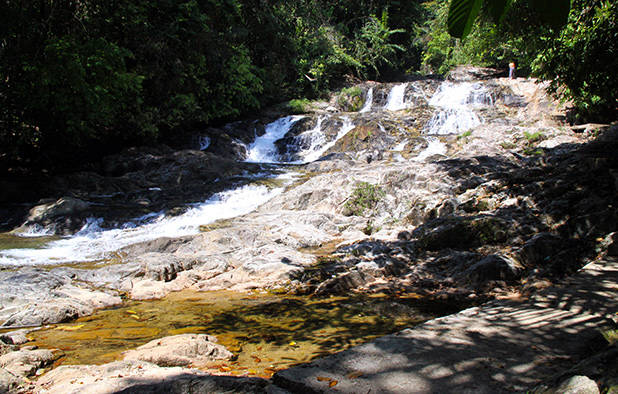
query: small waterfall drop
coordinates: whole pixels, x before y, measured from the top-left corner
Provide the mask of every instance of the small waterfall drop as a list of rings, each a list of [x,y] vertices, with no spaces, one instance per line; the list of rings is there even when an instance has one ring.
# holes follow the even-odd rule
[[[280,161],[278,150],[275,144],[276,141],[284,137],[289,131],[293,124],[305,116],[287,116],[279,119],[267,125],[265,134],[259,137],[257,137],[253,143],[249,145],[246,162],[261,163],[279,163]]]
[[[364,113],[368,112],[371,110],[373,101],[373,87],[370,87],[367,93],[367,94],[364,105],[360,111],[358,112]]]
[[[429,101],[429,104],[439,109],[433,116],[427,124],[425,128],[425,134],[457,134],[468,130],[479,125],[482,122],[479,116],[474,112],[474,108],[486,105],[493,105],[494,99],[482,84],[465,82],[461,83],[444,82]]]
[[[387,103],[384,108],[385,109],[391,111],[395,111],[400,110],[406,108],[404,101],[405,91],[408,84],[404,82],[404,84],[395,85],[388,94]]]
[[[286,154],[282,155],[282,162],[293,164],[304,164],[312,162],[318,159],[340,139],[355,127],[352,121],[347,117],[342,118],[343,122],[336,135],[329,140],[323,129],[324,121],[328,119],[328,116],[319,116],[315,127],[296,136],[292,140],[292,144],[288,145]]]
[[[355,127],[353,123],[348,117],[343,118],[343,123],[334,139],[320,147],[316,149],[309,151],[304,157],[303,163],[308,163],[314,161],[318,159],[340,139],[344,136],[351,130]]]

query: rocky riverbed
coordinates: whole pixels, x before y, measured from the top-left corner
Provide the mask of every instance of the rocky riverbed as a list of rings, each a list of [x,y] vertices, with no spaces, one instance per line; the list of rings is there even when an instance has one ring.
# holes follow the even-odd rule
[[[175,151],[164,147],[132,150],[108,159],[97,171],[56,177],[37,190],[46,199],[37,204],[3,204],[3,223],[19,232],[44,229],[50,238],[83,230],[94,216],[103,218],[100,228],[115,228],[136,218],[162,212],[162,218],[183,218],[193,203],[233,187],[266,187],[264,203],[250,213],[192,225],[196,228],[179,237],[152,237],[125,244],[88,262],[59,261],[55,264],[22,264],[6,251],[0,277],[0,318],[4,327],[41,326],[91,315],[95,310],[122,304],[124,299],[156,299],[186,288],[195,291],[274,289],[297,295],[328,296],[354,293],[417,297],[460,305],[478,304],[491,299],[527,299],[601,256],[617,254],[615,232],[618,225],[618,127],[598,125],[574,130],[562,122],[563,109],[544,93],[544,85],[528,79],[488,79],[482,70],[454,73],[451,81],[424,80],[398,84],[365,83],[359,86],[363,98],[372,97],[358,112],[348,112],[350,100],[339,95],[328,103],[316,103],[306,116],[288,120],[291,126],[277,142],[278,160],[294,164],[245,162],[253,139],[269,132],[271,118],[255,122],[240,122],[221,129],[204,131],[210,143],[204,150]],[[162,391],[168,376],[175,376],[174,391],[182,392],[196,384],[216,390],[265,391],[266,380],[206,376],[200,370],[155,365],[143,358],[95,367],[64,366],[49,372],[31,386],[29,380],[58,357],[53,351],[29,348],[24,335],[4,336],[0,376],[4,388],[72,392],[78,379],[95,393],[114,377],[130,377],[112,388],[117,391],[139,386],[139,381],[161,381]],[[22,187],[14,182],[5,187],[3,201],[10,201]],[[391,96],[396,86],[403,86],[400,103]],[[134,221],[127,231],[137,233],[142,222]],[[6,245],[23,242],[8,234]],[[292,172],[292,176],[277,178],[278,174]]]

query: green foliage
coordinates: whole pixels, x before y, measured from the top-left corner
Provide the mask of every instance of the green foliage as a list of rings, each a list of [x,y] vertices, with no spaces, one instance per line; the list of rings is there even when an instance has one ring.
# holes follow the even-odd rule
[[[544,134],[540,131],[534,132],[535,133],[530,133],[526,131],[524,131],[524,136],[528,143],[529,144],[530,144],[544,140],[545,138]]]
[[[353,191],[344,206],[344,214],[347,216],[363,216],[368,210],[372,210],[385,195],[385,193],[379,186],[364,182],[360,182]]]
[[[390,67],[407,67],[418,63],[418,48],[414,47],[412,34],[403,30],[418,23],[423,15],[418,3],[387,0],[335,1],[298,0],[265,2],[261,0],[206,0],[116,1],[88,0],[77,2],[42,0],[37,2],[6,1],[0,13],[0,161],[7,166],[35,159],[42,163],[91,159],[93,152],[103,153],[131,144],[175,140],[178,135],[214,122],[225,121],[286,98],[318,96],[340,84],[345,75],[374,77]],[[404,48],[414,49],[403,53]]]
[[[468,130],[464,132],[457,136],[457,139],[463,139],[468,137],[471,136],[472,132],[472,130]]]
[[[526,155],[543,155],[544,153],[543,149],[538,148],[537,143],[546,139],[546,136],[540,131],[535,132],[531,133],[524,131],[524,137],[526,141],[522,152]]]
[[[367,235],[371,235],[381,230],[382,227],[380,226],[376,226],[371,219],[370,221],[367,221],[366,226],[362,229],[363,233]]]
[[[359,59],[362,68],[357,70],[360,76],[366,76],[365,68],[371,67],[376,74],[379,74],[379,67],[384,64],[392,64],[392,59],[397,51],[403,51],[404,47],[391,42],[391,36],[398,33],[404,33],[405,29],[394,29],[392,30],[388,28],[388,12],[383,11],[381,19],[377,19],[374,15],[370,16],[359,32],[356,36],[355,45],[353,51],[355,58]]]
[[[8,161],[30,156],[46,161],[85,159],[94,151],[104,152],[120,145],[138,143],[165,138],[171,139],[179,132],[213,120],[236,115],[259,106],[262,81],[240,36],[233,35],[233,25],[241,23],[237,2],[203,1],[189,0],[181,2],[167,0],[153,4],[143,0],[132,2],[107,2],[92,0],[83,2],[9,2],[1,21],[3,39],[0,54],[0,107],[0,142],[16,148],[4,156]]]
[[[518,146],[514,143],[509,141],[503,141],[505,142],[501,142],[500,145],[502,148],[508,150],[516,148]]]
[[[425,71],[445,74],[453,67],[460,64],[469,64],[477,66],[507,69],[508,63],[515,60],[518,64],[518,75],[527,75],[530,71],[530,65],[538,53],[543,44],[543,38],[547,32],[545,28],[539,25],[536,14],[523,1],[509,9],[503,23],[497,26],[489,15],[483,13],[477,24],[473,25],[471,31],[464,40],[457,40],[450,35],[447,30],[446,20],[448,12],[448,2],[444,0],[434,3],[430,10],[435,17],[426,24],[425,29],[426,44],[423,56],[423,67]]]
[[[547,49],[540,53],[534,64],[534,70],[541,77],[552,80],[551,90],[559,94],[563,99],[571,101],[574,105],[573,121],[582,121],[599,120],[612,121],[616,119],[618,108],[617,104],[618,80],[616,76],[618,45],[618,6],[617,2],[597,0],[593,1],[574,1],[569,24],[558,37],[545,41]]]
[[[309,100],[305,98],[306,99],[293,99],[288,102],[287,105],[288,110],[293,114],[300,114],[307,113],[310,106],[310,102]]]
[[[341,90],[337,98],[337,104],[345,111],[352,112],[359,111],[362,107],[364,103],[362,90],[358,87],[354,86],[354,87],[345,88]]]
[[[451,0],[449,8],[447,23],[449,33],[453,36],[459,38],[463,38],[468,35],[477,16],[482,4],[482,0]]]
[[[511,0],[451,0],[449,10],[447,22],[449,32],[453,37],[460,38],[464,38],[469,34],[484,2],[489,14],[494,18],[494,21],[501,21],[511,4]],[[528,0],[528,2],[537,13],[543,22],[555,29],[560,29],[567,23],[571,2],[570,0]]]

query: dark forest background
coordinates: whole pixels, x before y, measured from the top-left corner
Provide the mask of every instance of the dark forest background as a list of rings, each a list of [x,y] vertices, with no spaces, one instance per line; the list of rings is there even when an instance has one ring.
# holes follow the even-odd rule
[[[16,168],[66,170],[128,146],[173,141],[179,137],[211,125],[250,115],[271,104],[297,99],[323,97],[333,90],[362,79],[395,79],[407,74],[447,73],[455,64],[468,64],[506,69],[508,62],[516,61],[519,74],[552,80],[552,90],[572,104],[572,121],[611,121],[616,119],[618,12],[616,1],[573,0],[567,26],[560,30],[544,26],[526,1],[514,1],[502,23],[496,26],[483,10],[471,33],[463,41],[450,37],[445,27],[449,1],[411,1],[368,0],[350,1],[296,0],[130,0],[0,0],[0,173],[14,173]]]

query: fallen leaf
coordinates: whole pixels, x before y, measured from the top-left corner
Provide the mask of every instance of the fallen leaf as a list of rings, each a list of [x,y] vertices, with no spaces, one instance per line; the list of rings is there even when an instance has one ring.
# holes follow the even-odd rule
[[[130,316],[135,319],[138,320],[140,320],[140,317],[137,315],[131,314]]]
[[[57,327],[56,329],[64,331],[75,331],[85,326],[85,324],[79,324],[81,325],[71,326],[65,326]]]
[[[358,372],[353,372],[347,375],[347,378],[350,379],[354,379],[359,377],[363,375],[363,374],[364,373],[356,371]]]
[[[333,387],[338,384],[338,381],[336,380],[332,380],[331,382],[330,380],[329,387]]]
[[[258,356],[252,355],[251,356],[254,360],[256,363],[260,363],[262,361]]]
[[[248,369],[247,373],[248,372],[250,374],[255,374],[253,375],[257,374],[257,371],[255,369]]]
[[[218,368],[219,370],[219,371],[223,372],[227,372],[231,371],[231,368],[223,366],[222,366]]]
[[[328,377],[317,376],[319,377],[315,378],[319,381],[331,381],[332,379]]]
[[[260,351],[264,348],[261,346],[260,346],[256,348],[258,349],[256,350]]]
[[[289,344],[289,346],[295,346],[298,344],[294,341],[291,341]]]
[[[126,313],[131,314],[137,314],[137,312],[133,310],[127,310]]]

